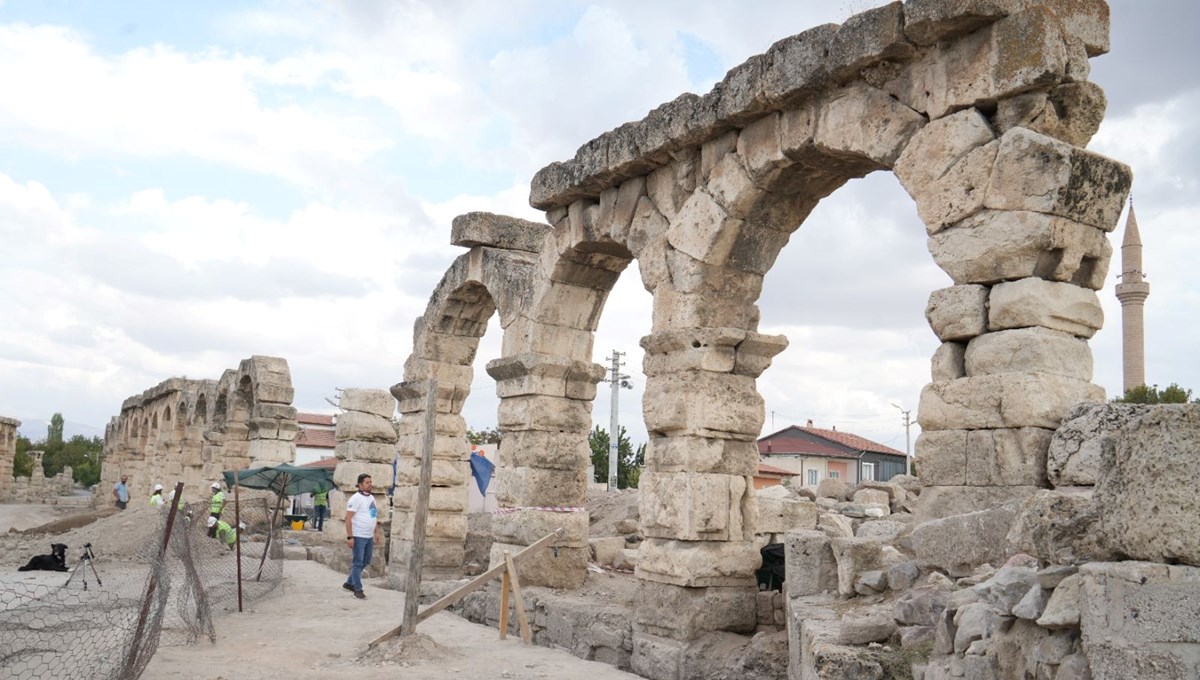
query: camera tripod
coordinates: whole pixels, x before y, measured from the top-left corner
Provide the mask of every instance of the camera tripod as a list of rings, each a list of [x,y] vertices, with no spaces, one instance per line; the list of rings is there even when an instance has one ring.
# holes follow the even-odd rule
[[[82,582],[83,590],[88,590],[88,580],[86,567],[90,569],[98,586],[102,587],[103,583],[94,565],[93,560],[95,557],[91,543],[86,543],[83,547],[80,565],[79,569],[82,573]]]

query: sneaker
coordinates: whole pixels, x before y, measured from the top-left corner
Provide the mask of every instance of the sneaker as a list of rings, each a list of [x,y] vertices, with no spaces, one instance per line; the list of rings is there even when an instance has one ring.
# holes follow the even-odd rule
[[[359,599],[366,599],[366,595],[363,591],[359,590],[354,592],[354,596]]]
[[[354,587],[351,585],[347,583],[343,583],[342,588],[348,591],[354,592]]]

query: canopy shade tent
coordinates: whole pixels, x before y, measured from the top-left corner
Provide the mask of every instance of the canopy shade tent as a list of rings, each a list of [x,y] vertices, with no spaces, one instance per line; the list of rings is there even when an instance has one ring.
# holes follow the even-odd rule
[[[299,467],[288,464],[282,464],[236,471],[238,485],[247,488],[270,490],[281,496],[320,492],[334,488],[333,470],[326,468]],[[226,485],[230,487],[234,485],[235,471],[224,471],[223,475]]]

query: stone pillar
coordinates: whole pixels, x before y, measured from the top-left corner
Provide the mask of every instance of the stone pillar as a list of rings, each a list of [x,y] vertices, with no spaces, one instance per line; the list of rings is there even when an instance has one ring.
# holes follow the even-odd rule
[[[390,505],[386,494],[392,478],[392,462],[395,458],[397,437],[392,418],[395,412],[395,400],[387,391],[378,389],[343,389],[338,404],[343,411],[337,418],[335,430],[337,466],[334,472],[334,483],[343,496],[330,502],[331,521],[344,524],[346,500],[355,493],[358,475],[365,473],[372,477],[373,493],[384,538],[388,537],[389,509]],[[371,573],[378,576],[385,568],[385,545],[376,545]]]
[[[21,423],[15,419],[0,416],[0,501],[11,497],[14,487],[14,466],[17,431]]]
[[[591,408],[597,384],[605,373],[602,365],[545,354],[529,352],[512,355],[489,362],[486,370],[497,382],[497,392],[500,397],[499,428],[504,433],[500,448],[501,467],[497,478],[497,500],[501,509],[492,519],[491,526],[494,539],[490,560],[493,566],[501,561],[506,550],[514,554],[558,528],[565,530],[553,549],[524,558],[518,567],[523,584],[572,589],[583,584],[588,560],[588,513],[582,510],[586,498],[589,449],[587,444]]]
[[[1086,341],[1102,326],[1102,311],[1095,291],[1103,285],[1111,250],[1104,233],[1114,228],[1131,178],[1128,167],[1025,128],[1012,126],[997,139],[981,112],[969,108],[935,121],[916,134],[895,165],[896,174],[914,199],[929,234],[930,253],[957,285],[932,292],[925,317],[943,344],[933,356],[931,382],[923,389],[917,418],[923,430],[916,443],[916,465],[923,484],[920,513],[925,519],[980,510],[1028,495],[1046,484],[1046,457],[1051,437],[1070,405],[1082,401],[1104,401],[1104,390],[1092,383],[1092,356]]]
[[[755,326],[757,310],[751,302],[714,299],[680,292],[663,283],[655,293],[655,333],[643,339],[647,385],[642,407],[651,439],[640,483],[640,524],[644,538],[638,560],[639,595],[635,612],[633,666],[636,671],[657,678],[656,668],[678,668],[688,642],[706,631],[752,632],[756,624],[756,585],[754,573],[760,564],[759,550],[753,541],[757,514],[752,481],[759,459],[756,443],[764,418],[763,402],[756,389],[756,379],[787,342],[781,336],[765,336],[742,328]]]
[[[471,383],[471,367],[424,360],[412,356],[406,366],[405,376],[435,377],[438,382],[437,409],[434,419],[433,463],[422,567],[422,579],[461,579],[467,529],[467,484],[471,482],[469,463],[470,450],[464,437],[466,425],[459,412]],[[414,534],[414,513],[421,473],[422,450],[425,434],[425,407],[429,383],[425,380],[412,380],[392,387],[400,413],[396,490],[392,501],[395,507],[391,529],[391,557],[387,569],[387,580],[398,587],[405,585]]]

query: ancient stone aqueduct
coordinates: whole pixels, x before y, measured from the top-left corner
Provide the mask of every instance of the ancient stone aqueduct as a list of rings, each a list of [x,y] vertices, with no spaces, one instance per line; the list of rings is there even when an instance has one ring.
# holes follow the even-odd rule
[[[656,678],[657,659],[676,656],[703,631],[754,629],[757,503],[752,485],[765,409],[755,382],[788,340],[758,332],[762,277],[816,204],[851,179],[879,170],[895,172],[926,226],[929,252],[955,285],[931,292],[926,315],[940,341],[919,406],[918,468],[923,488],[918,515],[927,520],[989,508],[1048,488],[1047,451],[1065,412],[1078,401],[1104,402],[1104,391],[1093,383],[1089,339],[1101,326],[1100,290],[1112,251],[1105,234],[1114,229],[1131,184],[1129,167],[1083,149],[1104,117],[1105,94],[1088,80],[1089,58],[1108,51],[1108,7],[1100,0],[914,0],[885,6],[787,38],[735,68],[705,96],[686,94],[584,144],[572,159],[545,167],[533,178],[530,202],[546,213],[546,225],[482,212],[454,219],[451,241],[468,249],[450,266],[415,325],[413,349],[401,383],[392,388],[401,416],[397,443],[378,427],[339,423],[338,482],[348,491],[360,470],[388,479],[393,451],[401,453],[389,569],[403,571],[410,540],[428,381],[438,381],[433,483],[424,564],[429,578],[462,573],[469,473],[461,409],[469,394],[477,345],[494,313],[503,327],[503,355],[485,367],[497,384],[503,444],[493,551],[519,550],[559,526],[567,530],[554,554],[546,550],[520,567],[526,583],[571,589],[583,582],[588,558],[588,514],[546,510],[585,504],[590,413],[603,368],[593,362],[593,335],[611,287],[634,258],[653,303],[652,331],[646,338],[644,418],[650,438],[640,496],[639,598],[633,624],[634,668]],[[286,362],[256,356],[216,381],[170,380],[126,402],[107,433],[110,483],[121,466],[139,465],[154,478],[182,479],[194,488],[232,466],[289,461],[296,429]],[[385,408],[351,407],[377,419],[391,416],[390,399]]]

